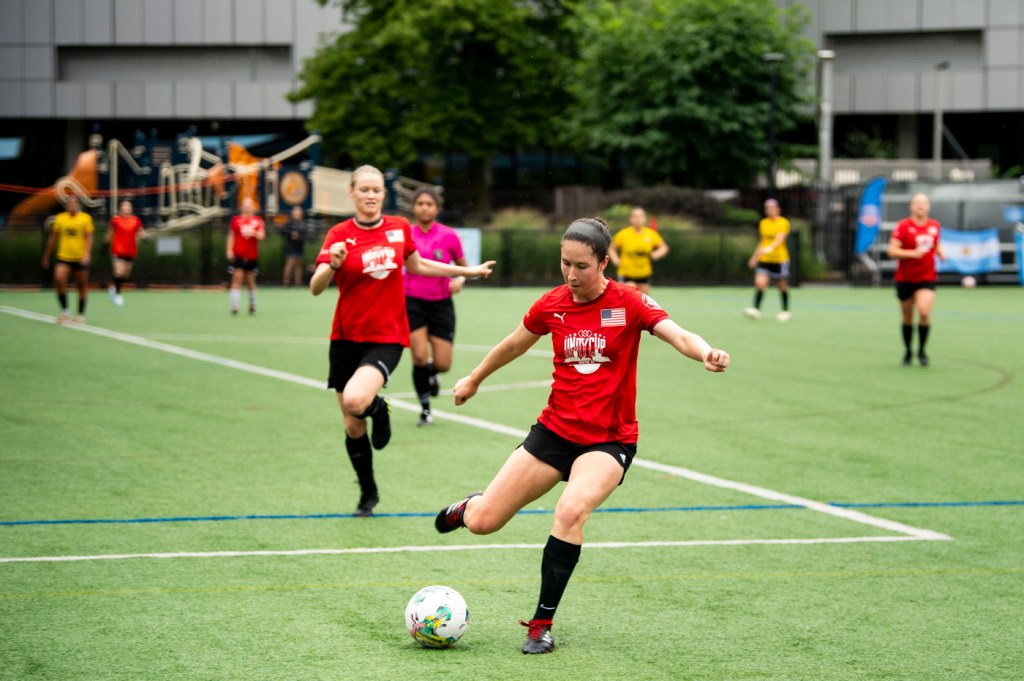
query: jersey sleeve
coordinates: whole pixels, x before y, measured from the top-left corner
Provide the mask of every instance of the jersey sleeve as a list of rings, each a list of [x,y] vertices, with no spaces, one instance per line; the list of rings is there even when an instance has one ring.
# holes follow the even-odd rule
[[[631,312],[639,321],[640,326],[645,330],[652,333],[655,326],[661,321],[670,317],[667,313],[653,298],[636,290],[635,294],[630,296],[632,310]]]
[[[402,227],[404,238],[404,242],[403,261],[409,258],[414,253],[418,251],[412,235],[411,226],[408,221],[403,219],[402,222]]]
[[[453,229],[449,232],[450,236],[450,251],[453,262],[464,257],[464,252],[461,241],[457,233]]]
[[[91,216],[85,213],[86,217],[85,232],[87,234],[92,234],[94,231],[94,224]]]
[[[315,265],[324,264],[330,264],[331,259],[329,251],[330,246],[340,240],[339,230],[337,229],[338,225],[336,225],[330,229],[326,235],[322,246],[315,260]]]
[[[546,335],[549,331],[545,318],[544,312],[546,307],[547,296],[541,296],[531,307],[523,318],[523,324],[527,330],[536,335]]]

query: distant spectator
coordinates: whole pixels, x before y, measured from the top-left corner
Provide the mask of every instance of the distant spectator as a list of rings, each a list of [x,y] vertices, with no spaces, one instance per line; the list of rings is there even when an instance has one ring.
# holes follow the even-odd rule
[[[57,297],[62,311],[57,322],[62,325],[72,319],[69,313],[67,298],[67,285],[69,275],[73,274],[78,294],[78,312],[72,320],[78,323],[83,323],[87,300],[87,293],[89,270],[93,242],[94,226],[91,216],[81,211],[81,204],[78,197],[72,196],[67,199],[66,210],[57,215],[53,221],[48,241],[42,257],[42,267],[47,270],[56,246],[56,259],[53,276]]]
[[[293,206],[289,218],[281,229],[281,233],[285,240],[285,262],[283,276],[283,286],[302,286],[303,278],[305,243],[307,238],[307,231],[304,219],[304,212],[302,206]]]

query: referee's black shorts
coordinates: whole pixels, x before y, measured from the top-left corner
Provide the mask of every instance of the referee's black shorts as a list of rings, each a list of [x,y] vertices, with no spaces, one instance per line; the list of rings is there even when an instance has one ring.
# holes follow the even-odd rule
[[[406,297],[406,306],[410,332],[426,326],[430,335],[453,343],[455,330],[455,312],[453,302],[451,298],[434,301],[430,301],[412,297]]]

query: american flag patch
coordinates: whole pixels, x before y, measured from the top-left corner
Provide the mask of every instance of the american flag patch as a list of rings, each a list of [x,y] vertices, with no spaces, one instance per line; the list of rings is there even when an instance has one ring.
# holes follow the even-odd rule
[[[612,308],[610,309],[603,309],[600,311],[601,317],[601,327],[625,326],[626,324],[625,308]]]

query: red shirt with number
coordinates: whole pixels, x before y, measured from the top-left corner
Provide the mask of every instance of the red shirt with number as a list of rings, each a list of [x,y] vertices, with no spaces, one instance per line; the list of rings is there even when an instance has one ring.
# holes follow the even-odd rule
[[[927,219],[924,225],[918,225],[910,218],[905,218],[898,223],[891,237],[899,240],[901,248],[905,249],[925,251],[921,258],[899,258],[894,278],[898,282],[934,282],[937,278],[935,260],[937,247],[939,243],[941,227],[939,222],[933,219]]]
[[[638,433],[635,405],[636,397],[636,368],[642,331],[652,332],[655,325],[669,316],[653,299],[634,288],[609,280],[603,293],[595,300],[582,303],[573,301],[571,292],[566,285],[557,287],[537,300],[522,320],[524,325],[531,333],[540,335],[551,334],[554,353],[553,384],[548,404],[539,417],[539,422],[570,442],[585,445],[608,442],[637,443]]]
[[[245,217],[237,214],[230,223],[230,230],[235,236],[232,253],[237,258],[248,260],[258,260],[258,245],[259,241],[256,235],[265,231],[264,221],[258,216]]]
[[[135,258],[137,254],[137,232],[143,228],[141,220],[135,215],[126,216],[122,215],[115,215],[110,221],[112,234],[111,241],[111,253],[114,257]]]
[[[352,218],[336,224],[328,232],[315,262],[330,264],[329,246],[343,240],[347,248],[347,254],[341,266],[333,275],[339,294],[332,327],[331,339],[375,343],[395,343],[409,347],[409,329],[406,309],[402,268],[406,259],[416,251],[409,223],[404,217],[384,216],[382,225],[371,229],[360,228]]]

